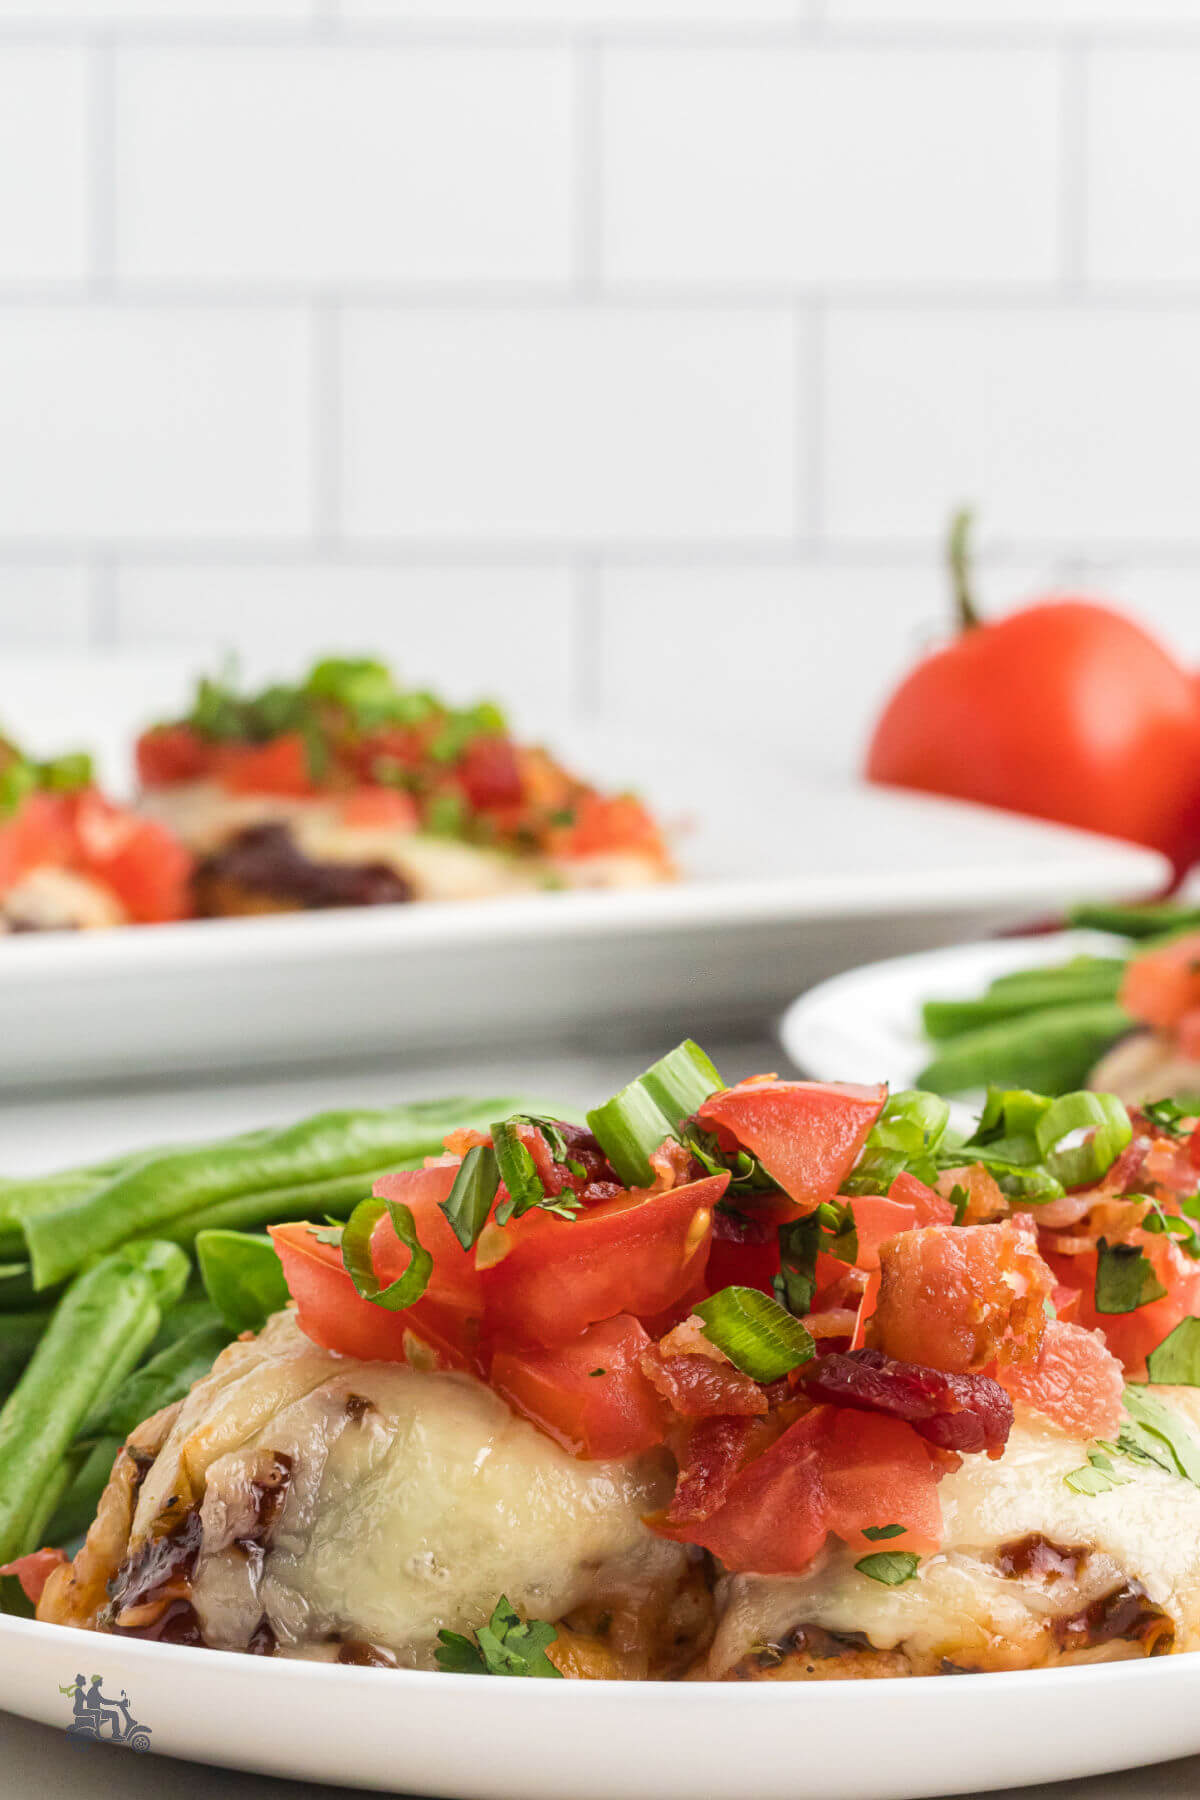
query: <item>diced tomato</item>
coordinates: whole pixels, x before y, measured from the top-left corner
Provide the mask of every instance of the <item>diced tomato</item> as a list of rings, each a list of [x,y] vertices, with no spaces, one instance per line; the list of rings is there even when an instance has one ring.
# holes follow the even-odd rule
[[[873,1320],[878,1304],[882,1281],[881,1273],[877,1270],[870,1273],[859,1306],[856,1327],[851,1339],[850,1349],[855,1350],[863,1348],[866,1342],[867,1329]]]
[[[1003,1364],[995,1375],[1013,1398],[1048,1416],[1052,1421],[1082,1438],[1115,1436],[1119,1424],[1125,1378],[1121,1364],[1108,1348],[1100,1334],[1059,1320],[1049,1320],[1040,1353],[1035,1362]]]
[[[825,1453],[832,1431],[833,1409],[818,1407],[794,1423],[765,1452],[746,1464],[728,1481],[724,1502],[708,1516],[677,1525],[666,1520],[651,1520],[652,1527],[662,1535],[707,1548],[732,1571],[765,1574],[802,1574],[822,1548],[827,1534],[827,1496],[823,1477]]]
[[[1100,1330],[1108,1346],[1130,1375],[1142,1376],[1147,1355],[1187,1316],[1200,1316],[1200,1263],[1188,1258],[1168,1236],[1138,1231],[1132,1235],[1150,1262],[1159,1283],[1167,1289],[1165,1296],[1122,1314],[1099,1314],[1095,1307],[1094,1293],[1098,1258],[1095,1252],[1069,1256],[1046,1253],[1059,1283],[1074,1288],[1079,1294],[1077,1317],[1080,1326]]]
[[[0,1576],[16,1576],[26,1597],[35,1607],[40,1601],[46,1584],[56,1569],[62,1566],[69,1560],[62,1549],[56,1548],[45,1548],[30,1553],[0,1567]]]
[[[706,1268],[712,1231],[712,1211],[727,1186],[729,1176],[719,1175],[656,1194],[633,1193],[584,1207],[573,1220],[563,1220],[536,1208],[508,1224],[489,1245],[480,1243],[486,1328],[494,1343],[554,1345],[575,1338],[589,1325],[624,1312],[642,1319],[654,1318],[694,1291]]]
[[[364,1360],[429,1362],[438,1368],[469,1369],[478,1367],[472,1345],[463,1341],[464,1316],[460,1310],[426,1298],[406,1310],[394,1313],[359,1296],[344,1266],[339,1245],[320,1242],[310,1225],[300,1223],[271,1227],[270,1233],[281,1260],[288,1289],[297,1306],[297,1321],[304,1334],[321,1347]]]
[[[831,1435],[822,1458],[827,1528],[862,1555],[878,1549],[880,1544],[862,1536],[864,1528],[893,1523],[905,1525],[905,1535],[888,1541],[885,1547],[925,1554],[937,1549],[941,1540],[942,1519],[937,1490],[939,1471],[926,1445],[910,1425],[900,1420],[835,1408]]]
[[[1038,1354],[1046,1321],[1044,1306],[1055,1280],[1036,1249],[1031,1227],[1012,1221],[1000,1224],[959,1227],[929,1227],[900,1235],[885,1246],[881,1255],[881,1285],[873,1322],[874,1343],[899,1361],[921,1363],[951,1372],[980,1372],[995,1360],[1029,1359]]]
[[[772,1221],[736,1217],[718,1210],[714,1215],[714,1232],[707,1273],[708,1292],[716,1292],[725,1286],[736,1285],[753,1287],[772,1295],[774,1279],[781,1267],[778,1232]]]
[[[861,1087],[803,1082],[783,1082],[758,1078],[715,1093],[697,1110],[701,1124],[720,1126],[761,1162],[791,1200],[775,1209],[778,1217],[800,1217],[833,1198],[856,1160],[886,1100],[887,1087]]]
[[[514,745],[508,738],[501,736],[479,736],[469,743],[458,767],[458,776],[472,807],[479,811],[505,806],[519,806],[523,797],[521,774]]]
[[[692,1420],[679,1442],[673,1441],[679,1464],[679,1474],[671,1504],[664,1516],[653,1524],[665,1535],[678,1535],[682,1541],[690,1541],[687,1529],[676,1532],[675,1528],[708,1518],[723,1505],[735,1476],[757,1450],[766,1446],[758,1441],[764,1431],[764,1422],[747,1415],[720,1415]]]
[[[411,796],[397,788],[374,786],[354,788],[340,803],[341,818],[345,825],[352,828],[369,829],[377,828],[398,831],[415,831],[418,821],[417,809]]]
[[[762,1387],[749,1376],[722,1359],[718,1360],[704,1354],[664,1354],[660,1345],[652,1345],[642,1358],[643,1373],[676,1415],[687,1418],[724,1415],[748,1416],[765,1414],[768,1409],[767,1397]]]
[[[1051,1300],[1057,1318],[1064,1323],[1076,1322],[1081,1298],[1077,1289],[1058,1284],[1052,1289]]]
[[[642,1369],[642,1357],[652,1347],[650,1337],[634,1317],[621,1315],[590,1326],[579,1337],[558,1347],[496,1352],[491,1368],[490,1383],[516,1409],[576,1456],[597,1460],[624,1457],[643,1452],[664,1441],[667,1409]]]
[[[857,1196],[851,1201],[857,1237],[856,1267],[872,1272],[880,1267],[879,1249],[881,1244],[900,1233],[929,1226],[953,1224],[954,1208],[934,1191],[913,1177],[901,1174],[892,1184],[887,1198],[876,1196]]]
[[[1134,957],[1126,967],[1119,993],[1119,1002],[1133,1017],[1160,1030],[1168,1031],[1175,1027],[1187,1012],[1200,1007],[1200,933],[1191,933],[1172,942]]]
[[[74,860],[83,871],[109,887],[121,901],[131,920],[143,923],[168,921],[185,917],[190,910],[189,885],[193,857],[166,826],[113,804],[90,788],[71,797],[76,851]]]
[[[575,857],[620,853],[644,854],[656,860],[666,861],[666,851],[657,825],[640,800],[631,795],[606,796],[589,790],[573,799],[574,822],[551,832],[551,846],[560,855]]]
[[[895,1178],[888,1190],[888,1197],[891,1201],[902,1203],[912,1209],[914,1228],[954,1223],[955,1208],[934,1189],[906,1171]]]
[[[74,841],[67,795],[33,792],[26,797],[12,817],[0,823],[0,894],[12,887],[33,869],[44,864],[63,867],[70,864]]]
[[[406,1204],[412,1212],[418,1240],[433,1258],[433,1268],[424,1298],[434,1300],[478,1318],[482,1310],[482,1283],[473,1252],[463,1248],[441,1208],[452,1190],[460,1165],[447,1163],[410,1171],[396,1171],[377,1180],[372,1191],[376,1197]],[[398,1238],[387,1216],[379,1221],[372,1235],[372,1262],[379,1280],[386,1285],[400,1278],[411,1262],[411,1254]]]
[[[150,729],[139,738],[136,745],[136,765],[140,783],[147,788],[200,779],[211,771],[213,746],[187,725],[168,725]]]
[[[216,760],[217,777],[223,787],[233,793],[260,793],[292,797],[310,797],[316,790],[312,778],[304,739],[297,733],[285,733],[261,745],[243,744],[221,745]]]

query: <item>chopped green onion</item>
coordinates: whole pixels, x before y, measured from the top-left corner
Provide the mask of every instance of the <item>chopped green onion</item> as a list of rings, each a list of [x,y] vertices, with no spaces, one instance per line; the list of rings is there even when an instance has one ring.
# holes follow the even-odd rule
[[[1150,1382],[1156,1384],[1200,1387],[1200,1318],[1188,1317],[1181,1321],[1147,1357],[1147,1371]]]
[[[587,1114],[588,1124],[620,1180],[628,1187],[650,1186],[654,1180],[648,1157],[690,1117],[711,1094],[724,1085],[706,1054],[693,1042],[687,1039],[603,1105]]]
[[[933,1186],[938,1176],[935,1159],[945,1137],[950,1115],[949,1104],[938,1095],[917,1088],[891,1094],[867,1138],[864,1148],[844,1189],[855,1195],[885,1193],[898,1174],[908,1171]]]
[[[473,1248],[488,1219],[500,1180],[498,1163],[495,1151],[490,1145],[477,1145],[468,1150],[459,1168],[449,1195],[440,1206],[464,1251]]]
[[[521,1138],[518,1128],[523,1121],[519,1117],[493,1124],[491,1131],[500,1178],[507,1190],[508,1197],[497,1210],[496,1219],[498,1224],[505,1225],[511,1217],[519,1217],[545,1200],[546,1190],[538,1174],[531,1152]]]
[[[1037,1137],[1038,1127],[1053,1103],[1050,1097],[1022,1089],[989,1088],[984,1109],[975,1132],[967,1141],[969,1147],[985,1147],[1000,1161],[1020,1165],[1031,1165],[1040,1162],[1042,1154]]]
[[[859,1560],[855,1565],[856,1570],[868,1577],[887,1586],[900,1586],[915,1578],[919,1567],[919,1557],[912,1552],[892,1551],[874,1553]]]
[[[805,1327],[774,1300],[758,1289],[736,1286],[722,1289],[693,1309],[704,1322],[704,1335],[722,1351],[737,1368],[761,1383],[775,1381],[813,1357],[816,1344]]]
[[[907,1528],[899,1524],[894,1523],[876,1527],[864,1527],[861,1534],[871,1542],[891,1539],[906,1534]]]
[[[1165,1296],[1167,1290],[1158,1280],[1153,1267],[1140,1246],[1125,1244],[1110,1244],[1102,1237],[1099,1241],[1094,1296],[1096,1312],[1107,1315],[1126,1314]]]
[[[360,1202],[343,1228],[342,1239],[343,1263],[360,1297],[393,1312],[404,1310],[419,1300],[426,1290],[433,1267],[432,1255],[420,1245],[411,1209],[403,1203],[374,1198]],[[390,1217],[396,1236],[412,1253],[409,1265],[398,1279],[382,1289],[374,1270],[371,1252],[371,1238],[375,1227],[385,1214]]]
[[[1116,1095],[1081,1091],[1060,1096],[1042,1115],[1035,1128],[1037,1145],[1050,1173],[1068,1188],[1080,1187],[1100,1179],[1132,1139],[1133,1132],[1127,1109]],[[1089,1134],[1083,1143],[1061,1149],[1065,1139],[1081,1129]]]

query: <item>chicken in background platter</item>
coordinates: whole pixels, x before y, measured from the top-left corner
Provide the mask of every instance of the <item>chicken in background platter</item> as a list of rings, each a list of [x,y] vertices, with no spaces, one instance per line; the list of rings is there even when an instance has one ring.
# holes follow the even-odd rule
[[[0,741],[0,931],[15,932],[92,928],[200,917],[462,899],[580,888],[629,888],[676,879],[664,834],[640,799],[630,793],[608,794],[567,770],[546,750],[518,744],[496,705],[452,708],[428,692],[401,688],[385,665],[370,659],[325,658],[300,680],[245,695],[227,681],[201,679],[188,715],[146,730],[135,745],[141,792],[133,806],[119,806],[96,792],[88,756],[76,755],[38,764]]]

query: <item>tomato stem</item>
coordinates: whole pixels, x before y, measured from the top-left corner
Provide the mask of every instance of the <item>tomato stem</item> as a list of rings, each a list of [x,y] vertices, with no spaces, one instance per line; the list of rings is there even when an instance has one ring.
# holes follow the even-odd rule
[[[947,542],[947,555],[959,625],[963,632],[979,627],[982,622],[971,591],[969,541],[974,515],[970,508],[959,508],[952,517]]]

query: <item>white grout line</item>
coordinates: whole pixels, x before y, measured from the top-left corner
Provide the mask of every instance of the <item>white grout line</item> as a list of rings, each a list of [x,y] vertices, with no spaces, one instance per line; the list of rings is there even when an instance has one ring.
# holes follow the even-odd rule
[[[92,39],[89,55],[88,112],[88,208],[89,244],[87,293],[90,299],[111,297],[116,271],[117,195],[116,146],[116,57],[111,42]]]
[[[571,710],[579,716],[592,717],[602,712],[606,702],[602,671],[602,648],[604,625],[603,589],[603,567],[597,556],[584,556],[576,559],[573,566],[570,624],[568,644],[572,686]]]
[[[301,569],[319,564],[335,568],[539,569],[692,568],[749,566],[820,569],[940,569],[944,560],[941,538],[932,536],[902,540],[733,539],[714,542],[699,537],[662,543],[615,540],[610,543],[569,540],[467,542],[442,538],[410,541],[345,539],[315,548],[308,538],[269,542],[222,539],[161,541],[48,539],[0,542],[0,567],[14,568],[112,560],[122,567],[178,569]],[[1132,540],[1078,548],[1078,540],[1009,536],[1001,543],[981,546],[975,559],[981,568],[999,570],[1046,562],[1059,569],[1067,564],[1093,576],[1128,572],[1200,573],[1200,539],[1168,545]]]
[[[583,38],[572,51],[573,78],[572,263],[575,294],[581,298],[594,298],[602,285],[605,254],[604,187],[604,54],[595,41]]]
[[[796,310],[795,335],[797,357],[796,388],[798,466],[803,464],[808,496],[797,493],[797,537],[822,544],[826,528],[827,424],[827,312],[824,302],[818,299]]]
[[[342,423],[342,353],[341,308],[336,301],[324,301],[311,308],[310,378],[312,385],[310,418],[311,442],[311,498],[314,539],[313,554],[320,557],[335,549],[341,533],[343,428]]]
[[[1078,299],[1086,283],[1088,215],[1088,113],[1089,49],[1085,40],[1065,40],[1059,54],[1059,235],[1060,281],[1063,294]]]
[[[89,566],[90,588],[88,614],[87,649],[109,649],[121,642],[117,593],[118,583],[116,559],[110,555],[94,556]]]

